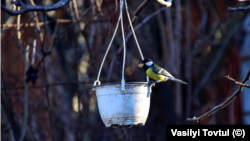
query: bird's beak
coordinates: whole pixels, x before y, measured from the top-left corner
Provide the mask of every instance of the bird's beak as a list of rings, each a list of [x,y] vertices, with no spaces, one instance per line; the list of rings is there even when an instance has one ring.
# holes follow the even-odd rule
[[[138,67],[143,67],[144,65],[145,64],[142,63],[138,64]]]

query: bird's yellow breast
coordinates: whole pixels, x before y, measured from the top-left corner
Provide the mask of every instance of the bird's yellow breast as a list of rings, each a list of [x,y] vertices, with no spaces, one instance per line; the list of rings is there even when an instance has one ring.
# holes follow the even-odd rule
[[[151,68],[147,69],[146,73],[148,77],[154,80],[159,81],[160,81],[160,82],[165,80],[165,76],[161,75],[159,75],[153,72]]]

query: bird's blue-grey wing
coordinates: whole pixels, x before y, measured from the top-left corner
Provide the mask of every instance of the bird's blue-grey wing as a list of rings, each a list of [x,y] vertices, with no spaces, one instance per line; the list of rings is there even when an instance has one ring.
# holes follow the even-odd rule
[[[153,72],[155,72],[157,74],[163,75],[169,77],[173,77],[174,78],[169,72],[155,64],[151,67],[151,68]]]
[[[177,79],[170,74],[169,72],[155,64],[151,67],[151,69],[152,71],[157,74],[166,76],[166,77],[165,81],[169,79],[173,81],[175,81],[186,85],[187,83],[181,80]]]

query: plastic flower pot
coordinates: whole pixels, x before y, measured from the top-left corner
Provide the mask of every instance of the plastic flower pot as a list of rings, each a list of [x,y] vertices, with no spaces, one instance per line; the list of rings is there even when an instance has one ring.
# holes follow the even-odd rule
[[[149,111],[150,104],[151,84],[150,84],[146,82],[126,82],[124,91],[121,90],[121,83],[115,83],[105,84],[94,86],[93,87],[96,93],[99,111],[100,111],[100,115],[106,127],[132,126],[143,126],[145,123],[147,119]]]

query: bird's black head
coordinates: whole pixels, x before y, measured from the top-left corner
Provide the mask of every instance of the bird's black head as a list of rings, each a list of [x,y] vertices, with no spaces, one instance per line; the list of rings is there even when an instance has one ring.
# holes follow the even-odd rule
[[[153,61],[147,58],[143,60],[142,59],[142,63],[145,65],[149,66],[149,67],[153,65]]]
[[[151,60],[146,58],[143,60],[142,61],[138,66],[139,67],[143,67],[144,70],[146,71],[146,70],[154,65],[154,62]]]

